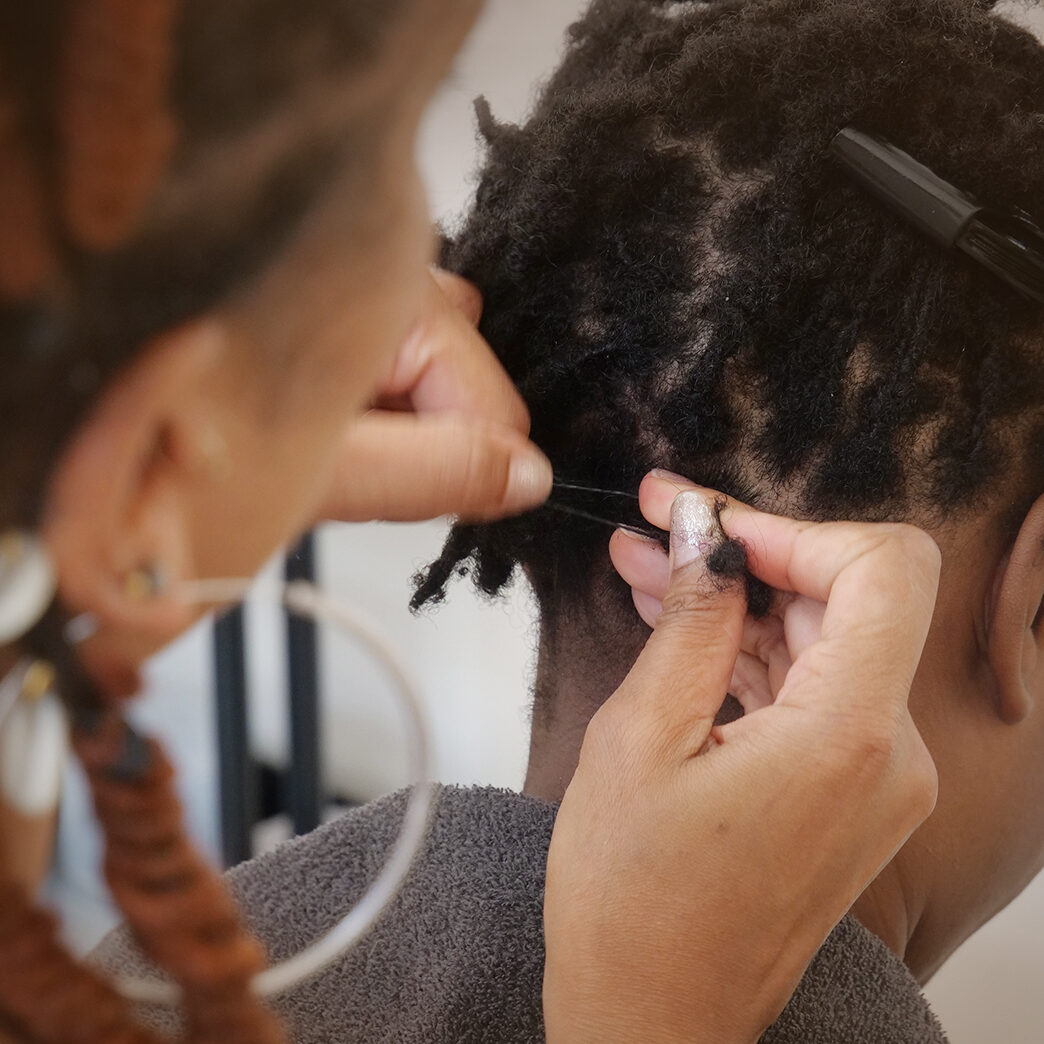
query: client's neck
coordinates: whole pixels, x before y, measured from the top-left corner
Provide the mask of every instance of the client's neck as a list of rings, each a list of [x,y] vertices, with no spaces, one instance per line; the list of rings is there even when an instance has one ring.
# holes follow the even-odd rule
[[[529,759],[524,793],[552,802],[560,802],[576,768],[585,732],[591,717],[625,679],[651,633],[636,614],[612,598],[598,599],[557,612],[542,619]]]

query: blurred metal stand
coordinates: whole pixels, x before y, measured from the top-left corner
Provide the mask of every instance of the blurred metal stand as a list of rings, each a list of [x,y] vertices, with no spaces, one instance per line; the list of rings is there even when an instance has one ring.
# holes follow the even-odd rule
[[[320,824],[322,809],[322,785],[319,706],[318,630],[313,620],[288,613],[287,647],[288,663],[288,701],[290,742],[289,789],[287,804],[295,834],[309,833]],[[310,532],[287,558],[285,573],[288,582],[300,580],[315,582],[317,566],[316,537]]]
[[[215,621],[213,635],[218,751],[220,818],[223,857],[226,868],[236,865],[252,856],[252,829],[257,819],[257,773],[249,748],[244,610],[240,605]]]
[[[214,622],[214,658],[219,774],[220,821],[224,864],[229,868],[253,856],[252,834],[260,812],[261,768],[250,754],[244,609],[239,606]],[[288,716],[290,743],[290,760],[280,798],[281,810],[289,814],[295,834],[308,833],[321,822],[322,803],[319,710],[318,632],[314,621],[287,614]],[[285,560],[286,581],[315,581],[317,556],[315,534],[308,534]]]

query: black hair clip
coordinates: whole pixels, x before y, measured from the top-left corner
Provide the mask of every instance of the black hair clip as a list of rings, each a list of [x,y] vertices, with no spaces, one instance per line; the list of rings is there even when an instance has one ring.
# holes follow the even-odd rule
[[[959,249],[1029,298],[1044,303],[1044,234],[1024,212],[1003,213],[983,205],[936,175],[927,167],[893,145],[849,126],[836,135],[830,146],[831,153],[856,180],[914,226],[945,247]]]

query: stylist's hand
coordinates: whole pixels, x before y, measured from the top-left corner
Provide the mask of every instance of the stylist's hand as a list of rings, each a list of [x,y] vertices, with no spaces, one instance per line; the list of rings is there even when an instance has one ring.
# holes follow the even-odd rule
[[[588,726],[578,769],[559,812],[549,855],[545,916],[547,951],[544,1002],[549,1042],[753,1042],[783,1009],[811,957],[854,901],[933,808],[937,783],[933,763],[908,713],[907,699],[933,613],[940,559],[930,537],[910,526],[797,522],[767,515],[730,500],[720,513],[726,533],[748,545],[751,571],[780,593],[770,619],[758,625],[746,619],[742,586],[723,587],[705,569],[704,554],[715,539],[705,491],[679,495],[686,483],[654,474],[641,487],[642,510],[654,525],[672,528],[673,571],[659,546],[617,533],[612,544],[613,560],[656,630],[626,681]],[[723,727],[713,726],[716,713],[733,685],[742,685],[751,713]]]
[[[469,520],[486,520],[518,513],[542,504],[551,491],[552,469],[548,460],[529,439],[530,419],[524,402],[477,328],[483,304],[477,288],[459,277],[441,271],[433,273],[423,313],[398,355],[373,409],[348,429],[333,489],[320,514],[322,518],[346,521],[383,520],[414,521],[451,513]]]

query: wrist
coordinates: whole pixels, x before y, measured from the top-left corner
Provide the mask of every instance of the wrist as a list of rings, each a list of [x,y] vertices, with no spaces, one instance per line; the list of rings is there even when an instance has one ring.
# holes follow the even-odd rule
[[[770,1013],[740,983],[729,989],[706,981],[683,985],[660,976],[643,976],[634,965],[629,965],[634,974],[625,981],[617,973],[620,961],[612,961],[613,977],[601,976],[595,969],[606,961],[582,964],[573,961],[566,970],[550,956],[545,967],[543,1000],[546,1044],[675,1044],[755,1044],[778,1014],[777,1010]],[[656,971],[664,970],[660,960]]]

